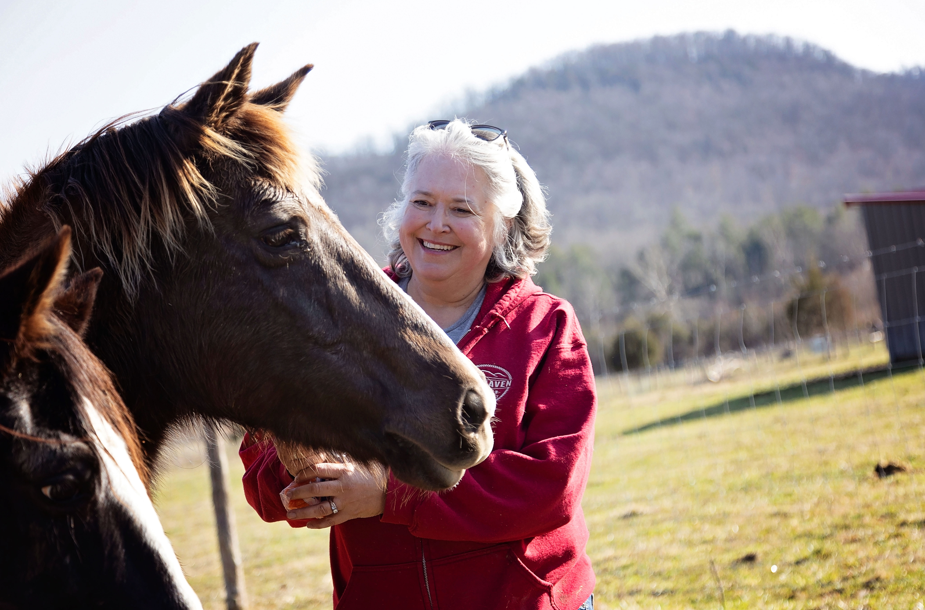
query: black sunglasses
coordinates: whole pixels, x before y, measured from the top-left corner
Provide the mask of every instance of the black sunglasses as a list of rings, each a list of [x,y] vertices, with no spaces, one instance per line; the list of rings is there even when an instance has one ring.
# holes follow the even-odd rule
[[[470,129],[475,136],[487,142],[492,142],[502,137],[506,139],[507,131],[497,127],[489,125],[480,124],[478,125],[469,125]],[[428,127],[432,130],[444,129],[452,121],[448,120],[433,120],[428,123]]]

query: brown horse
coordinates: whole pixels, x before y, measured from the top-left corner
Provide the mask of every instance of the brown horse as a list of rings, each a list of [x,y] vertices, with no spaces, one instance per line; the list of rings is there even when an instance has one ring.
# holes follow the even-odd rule
[[[281,116],[311,66],[306,66],[276,85],[248,93],[254,45],[249,45],[185,101],[168,105],[156,115],[110,125],[61,155],[17,185],[0,222],[0,266],[13,254],[70,224],[74,230],[74,257],[77,268],[103,267],[105,272],[86,342],[114,374],[125,401],[146,438],[145,453],[152,460],[171,426],[195,416],[233,421],[248,427],[266,429],[284,441],[348,453],[360,460],[377,460],[390,466],[399,478],[425,489],[447,489],[491,451],[494,396],[481,374],[411,300],[396,287],[348,234],[319,196],[320,178],[315,162],[300,157]]]
[[[193,609],[202,607],[185,579],[146,490],[147,473],[135,427],[106,370],[81,341],[101,273],[97,269],[77,277],[63,290],[64,271],[70,252],[70,232],[66,229],[11,269],[0,273],[0,414],[0,608],[70,609],[75,608],[150,608]]]

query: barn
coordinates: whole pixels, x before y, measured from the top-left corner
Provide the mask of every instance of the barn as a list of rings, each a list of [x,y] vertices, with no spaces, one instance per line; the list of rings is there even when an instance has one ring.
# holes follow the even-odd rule
[[[876,281],[876,286],[891,363],[895,364],[922,363],[925,344],[925,324],[921,324],[925,309],[925,190],[915,191],[845,195],[845,204],[850,207],[857,206],[861,208],[869,243],[870,257]]]

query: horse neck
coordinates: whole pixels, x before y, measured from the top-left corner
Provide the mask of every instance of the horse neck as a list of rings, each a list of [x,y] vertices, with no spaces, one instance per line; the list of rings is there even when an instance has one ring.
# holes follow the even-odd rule
[[[166,346],[151,339],[151,324],[156,324],[156,320],[145,320],[138,303],[144,295],[133,301],[127,296],[115,274],[104,272],[95,303],[94,311],[84,340],[93,353],[110,371],[123,402],[132,414],[141,436],[141,449],[149,466],[153,465],[171,426],[182,418],[185,411],[181,397],[170,395],[162,378],[163,363],[169,356]]]

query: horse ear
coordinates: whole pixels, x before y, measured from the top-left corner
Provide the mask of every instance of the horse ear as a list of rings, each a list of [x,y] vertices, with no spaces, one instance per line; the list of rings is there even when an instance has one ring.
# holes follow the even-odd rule
[[[72,278],[64,290],[54,301],[54,310],[57,317],[66,323],[76,334],[83,337],[89,323],[90,318],[100,281],[103,276],[103,271],[98,267]]]
[[[246,100],[246,93],[250,81],[253,58],[258,43],[253,43],[240,50],[226,67],[215,74],[212,78],[201,84],[196,93],[184,107],[184,111],[203,125],[218,130],[239,110]]]
[[[314,66],[309,64],[300,69],[284,80],[271,86],[267,87],[256,92],[251,95],[250,101],[255,104],[267,106],[281,113],[285,111],[298,88],[308,73]]]
[[[0,301],[0,343],[5,343],[11,346],[21,335],[41,335],[45,330],[45,313],[51,310],[54,299],[62,284],[71,250],[70,227],[64,227],[55,237],[49,240],[28,256],[14,268],[0,277],[0,294],[5,295]]]

